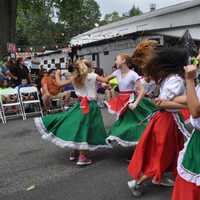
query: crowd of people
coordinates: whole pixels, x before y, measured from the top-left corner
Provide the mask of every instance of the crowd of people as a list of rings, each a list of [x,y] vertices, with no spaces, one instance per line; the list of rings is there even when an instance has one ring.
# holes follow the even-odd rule
[[[12,89],[13,88],[17,88],[19,89],[23,87],[28,87],[32,85],[32,81],[31,74],[28,69],[23,63],[23,60],[20,58],[16,60],[12,58],[8,59],[6,58],[8,57],[4,57],[0,64],[0,91],[8,91]],[[16,96],[12,95],[10,96],[3,96],[2,98],[4,103],[15,102],[16,100]],[[27,100],[29,100],[33,97],[31,95],[30,98],[26,96]]]
[[[138,44],[131,56],[124,53],[117,55],[113,68],[113,72],[109,75],[105,76],[102,69],[98,69],[94,70],[90,61],[85,59],[78,59],[68,70],[67,77],[63,76],[62,72],[59,68],[56,70],[44,71],[41,81],[41,92],[45,110],[50,106],[50,101],[54,98],[61,98],[67,103],[68,99],[72,96],[71,90],[78,101],[67,111],[54,114],[49,114],[43,117],[35,118],[35,124],[44,139],[48,140],[63,148],[70,148],[71,150],[69,157],[70,161],[76,161],[77,166],[84,166],[92,164],[92,160],[89,157],[89,151],[105,148],[111,148],[116,145],[133,148],[133,153],[128,167],[128,171],[132,179],[128,184],[129,189],[135,197],[141,196],[143,192],[143,186],[146,181],[150,179],[153,184],[174,187],[172,200],[181,200],[185,199],[194,200],[200,200],[200,91],[197,79],[198,75],[198,66],[200,62],[200,52],[191,59],[186,49],[181,49],[174,47],[161,47],[156,41],[150,40],[145,40]],[[109,112],[116,115],[116,120],[108,132],[105,128],[100,107],[106,105]],[[2,68],[1,73],[5,76],[9,76],[20,84],[22,84],[23,78],[19,79],[16,73],[12,73],[11,69]],[[174,177],[174,179],[168,177],[165,173],[171,173]],[[100,105],[96,103],[100,97]],[[28,77],[30,73],[23,73]],[[31,80],[27,79],[27,83]]]
[[[63,86],[58,84],[55,79],[55,71],[61,67],[56,65],[57,69],[43,69],[43,66],[40,66],[35,75],[27,65],[26,67],[26,61],[21,58],[16,59],[5,57],[0,61],[0,91],[9,91],[10,89],[17,88],[19,89],[23,87],[29,87],[33,86],[37,87],[41,98],[41,102],[43,106],[45,113],[52,109],[53,103],[52,105],[53,100],[59,100],[63,102],[63,106],[69,106],[70,102],[69,101],[70,97],[76,98],[76,95],[72,91],[74,90],[73,86]],[[12,95],[10,96],[3,96],[2,94],[1,98],[3,102],[8,103],[16,101],[16,97]],[[73,66],[67,64],[67,72],[63,73],[63,80],[69,77],[73,71]],[[30,100],[34,97],[30,95],[30,98],[25,97],[25,100]]]

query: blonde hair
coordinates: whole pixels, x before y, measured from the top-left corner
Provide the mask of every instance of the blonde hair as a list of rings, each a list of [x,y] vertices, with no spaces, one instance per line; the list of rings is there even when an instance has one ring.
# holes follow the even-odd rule
[[[74,78],[74,83],[77,88],[80,88],[84,86],[84,83],[87,76],[90,71],[89,68],[89,61],[82,59],[84,60],[80,60],[76,61],[74,67],[75,65]]]

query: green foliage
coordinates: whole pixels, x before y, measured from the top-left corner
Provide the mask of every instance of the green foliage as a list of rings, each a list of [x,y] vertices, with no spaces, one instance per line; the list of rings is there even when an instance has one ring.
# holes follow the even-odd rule
[[[117,11],[112,11],[114,12],[105,15],[103,20],[102,20],[100,24],[103,25],[117,21],[121,20],[122,19],[122,15],[121,17]]]
[[[95,27],[95,23],[98,23],[100,19],[101,15],[100,11],[99,6],[94,0],[65,0],[67,1],[61,0],[57,0],[56,7],[58,8],[59,22],[64,24],[65,29],[68,35],[68,37],[77,35],[78,34],[82,33],[91,29]]]
[[[104,25],[114,22],[119,21],[125,19],[129,17],[137,16],[142,14],[142,12],[139,8],[135,7],[135,5],[133,5],[133,7],[129,10],[128,14],[125,14],[125,13],[121,15],[116,11],[114,11],[111,13],[105,15],[103,20],[101,20],[100,25]]]
[[[47,45],[66,44],[71,38],[71,37],[89,30],[95,27],[95,23],[99,22],[101,16],[98,4],[93,0],[19,0],[18,5],[17,14],[17,43],[21,45],[40,45],[38,46]],[[57,11],[58,23],[53,22],[52,19],[54,12]]]
[[[16,25],[17,31],[17,44],[28,45],[40,45],[51,44],[55,42],[54,38],[53,37],[53,32],[55,28],[55,24],[53,23],[51,19],[52,13],[52,1],[50,0],[34,0],[30,1],[26,0],[19,0],[18,2],[17,15],[17,21]]]
[[[140,7],[135,7],[135,5],[133,5],[133,6],[129,12],[129,16],[131,17],[132,16],[137,16],[142,14],[142,11],[138,8]]]

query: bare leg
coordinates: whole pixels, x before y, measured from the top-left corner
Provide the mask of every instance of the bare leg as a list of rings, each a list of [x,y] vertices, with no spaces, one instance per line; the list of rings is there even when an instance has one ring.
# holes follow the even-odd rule
[[[65,92],[64,95],[64,105],[67,106],[69,105],[69,101],[71,94],[70,92]]]
[[[47,95],[44,95],[42,99],[43,99],[43,102],[45,111],[48,111],[50,108],[50,104],[51,96]]]
[[[144,175],[136,182],[140,185],[147,180],[151,178],[145,175]]]

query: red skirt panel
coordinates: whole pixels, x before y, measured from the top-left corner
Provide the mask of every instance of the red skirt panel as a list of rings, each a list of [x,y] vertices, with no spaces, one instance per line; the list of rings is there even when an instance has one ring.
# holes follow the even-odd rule
[[[185,108],[186,109],[183,109],[180,111],[184,119],[184,121],[188,121],[190,118],[190,114],[189,109]]]
[[[176,180],[173,192],[172,199],[173,200],[200,200],[200,187],[192,183],[188,182],[183,179],[178,175],[176,179]]]
[[[131,176],[136,180],[140,179],[143,174],[149,177],[152,177],[156,182],[160,182],[163,174],[166,172],[173,172],[175,176],[177,173],[176,169],[179,152],[184,146],[184,139],[182,134],[179,130],[177,125],[173,117],[172,113],[168,112],[163,112],[159,111],[153,116],[146,128],[139,142],[133,155],[130,163],[128,169]]]
[[[109,101],[105,102],[108,108],[108,111],[113,114],[118,114],[116,115],[121,116],[126,110],[128,106],[131,96],[134,93],[132,92],[120,92],[120,93]]]

